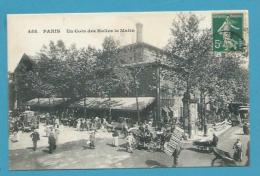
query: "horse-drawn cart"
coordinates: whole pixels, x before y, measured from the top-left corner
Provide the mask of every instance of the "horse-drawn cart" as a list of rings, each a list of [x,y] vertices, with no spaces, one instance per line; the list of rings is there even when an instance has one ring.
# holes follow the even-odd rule
[[[219,149],[215,147],[213,148],[213,152],[215,156],[215,157],[212,162],[212,166],[216,165],[217,161],[216,163],[217,160],[221,162],[219,162],[220,164],[220,166],[236,166],[238,165],[236,161],[237,160],[234,160],[230,153],[223,150]]]

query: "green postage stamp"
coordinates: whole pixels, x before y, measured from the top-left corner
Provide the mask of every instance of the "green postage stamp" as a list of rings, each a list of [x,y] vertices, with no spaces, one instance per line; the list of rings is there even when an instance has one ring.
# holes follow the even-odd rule
[[[228,13],[222,13],[220,14],[212,14],[212,18],[213,38],[213,50],[217,52],[242,51],[244,46],[243,31],[243,13],[236,13],[232,14]]]

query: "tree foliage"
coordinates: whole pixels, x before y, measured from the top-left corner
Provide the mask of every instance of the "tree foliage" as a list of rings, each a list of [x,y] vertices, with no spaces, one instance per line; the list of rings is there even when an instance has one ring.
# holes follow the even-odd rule
[[[68,48],[61,39],[55,43],[51,40],[48,46],[44,45],[37,55],[38,60],[30,71],[24,73],[25,78],[18,80],[22,80],[29,84],[31,93],[33,97],[58,97],[77,98],[89,96],[108,96],[108,92],[112,90],[116,91],[117,89],[124,90],[126,92],[130,90],[131,74],[126,69],[122,67],[118,61],[117,55],[119,46],[119,42],[114,40],[112,37],[106,37],[103,44],[103,48],[98,50],[90,46],[78,49],[74,43]]]
[[[166,72],[169,78],[177,83],[173,89],[180,90],[195,94],[199,91],[200,98],[204,104],[209,103],[212,105],[212,109],[216,112],[221,109],[226,109],[228,104],[233,101],[239,101],[244,103],[248,103],[248,70],[243,67],[241,62],[242,56],[241,54],[231,53],[220,56],[216,56],[212,49],[212,38],[210,29],[200,29],[200,22],[204,19],[199,19],[195,14],[181,14],[172,22],[171,37],[166,48],[168,55],[167,63],[179,68],[179,71],[170,72]],[[205,101],[206,96],[209,101]]]

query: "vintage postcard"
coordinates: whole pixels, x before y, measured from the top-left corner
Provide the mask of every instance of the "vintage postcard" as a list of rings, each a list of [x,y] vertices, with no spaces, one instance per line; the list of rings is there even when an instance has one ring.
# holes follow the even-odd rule
[[[192,11],[125,13],[75,13],[53,14],[7,14],[9,106],[9,137],[8,141],[9,153],[9,170],[83,169],[118,168],[160,168],[183,167],[246,167],[250,165],[250,122],[249,87],[248,10],[227,10],[223,11]]]

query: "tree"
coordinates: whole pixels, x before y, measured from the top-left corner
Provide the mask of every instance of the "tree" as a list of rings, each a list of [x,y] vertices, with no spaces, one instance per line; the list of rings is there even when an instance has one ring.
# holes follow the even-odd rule
[[[64,70],[64,61],[66,58],[67,54],[67,50],[62,40],[58,40],[56,44],[52,41],[50,41],[49,46],[43,46],[39,53],[38,54],[39,60],[37,63],[36,68],[33,74],[30,79],[34,80],[34,90],[40,95],[47,97],[57,96],[58,94],[57,93],[63,94],[64,92],[64,87],[66,87],[68,83],[66,80],[67,77],[64,74],[68,73]]]
[[[169,64],[181,69],[176,75],[177,79],[181,80],[181,85],[185,91],[184,95],[184,104],[186,109],[184,110],[185,114],[184,115],[188,120],[188,130],[190,138],[191,136],[191,121],[189,111],[190,94],[196,90],[198,74],[201,70],[205,68],[205,62],[209,57],[211,49],[210,40],[210,34],[209,30],[200,30],[199,25],[201,20],[196,15],[192,14],[180,14],[177,19],[173,20],[171,31],[171,37],[166,47],[168,54],[167,60]],[[176,78],[174,75],[173,78]]]
[[[96,79],[98,82],[98,91],[99,89],[101,95],[104,94],[108,94],[108,96],[111,96],[111,94],[124,90],[125,91],[120,93],[125,94],[127,94],[128,91],[130,91],[130,85],[133,78],[130,71],[123,67],[118,57],[119,47],[119,42],[113,39],[114,38],[110,36],[105,38],[103,43],[102,46],[103,46],[102,50],[98,52],[97,60],[96,61]]]
[[[249,103],[249,95],[248,88],[249,84],[248,79],[248,72],[247,68],[243,67],[242,61],[241,59],[242,55],[233,53],[231,54],[226,54],[224,58],[223,56],[220,60],[217,74],[217,79],[215,82],[215,86],[213,90],[210,95],[213,99],[212,103],[215,107],[214,109],[218,110],[219,114],[222,111],[227,111],[228,104],[232,102],[239,102],[245,104]]]
[[[206,104],[210,104],[212,111],[216,114],[227,109],[228,104],[233,101],[239,101],[248,102],[248,71],[242,67],[241,59],[244,58],[243,53],[228,53],[224,54],[220,57],[215,56],[215,54],[212,50],[211,29],[205,29],[201,30],[199,26],[201,19],[192,14],[186,15],[181,14],[173,23],[171,30],[172,35],[167,46],[167,52],[169,53],[168,62],[177,68],[182,68],[173,75],[169,74],[172,80],[176,80],[176,78],[180,80],[178,87],[185,90],[186,103],[186,107],[188,107],[190,96],[190,94],[199,91],[201,103],[201,117],[205,126],[206,113],[205,112]],[[188,128],[190,134],[190,118],[188,118],[189,123]],[[189,111],[187,113],[186,117],[189,116]],[[206,103],[206,98],[210,100]]]

